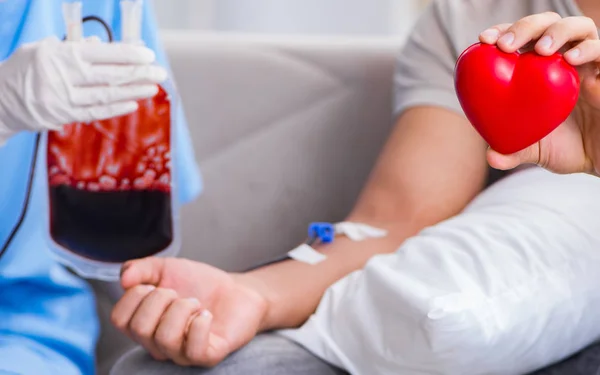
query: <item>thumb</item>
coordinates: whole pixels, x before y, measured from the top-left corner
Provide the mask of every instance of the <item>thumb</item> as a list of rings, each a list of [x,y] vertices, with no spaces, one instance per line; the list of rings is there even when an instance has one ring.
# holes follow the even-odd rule
[[[487,159],[490,166],[499,170],[508,170],[513,169],[523,164],[539,164],[539,142],[529,147],[509,155],[502,154],[490,148],[487,152]]]
[[[160,283],[165,265],[165,258],[150,257],[142,259],[126,262],[123,266],[121,272],[121,286],[126,290],[141,284],[158,286]]]

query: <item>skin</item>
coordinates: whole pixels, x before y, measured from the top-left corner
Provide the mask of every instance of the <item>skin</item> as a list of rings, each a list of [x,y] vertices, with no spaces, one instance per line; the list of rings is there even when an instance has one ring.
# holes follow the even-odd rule
[[[371,257],[395,251],[402,242],[422,229],[458,214],[484,187],[487,169],[485,160],[486,146],[465,118],[441,108],[417,106],[401,115],[387,143],[352,212],[345,220],[365,223],[390,231],[386,238],[354,242],[341,238],[332,244],[317,248],[329,255],[324,262],[313,266],[290,260],[241,274],[227,273],[208,265],[183,259],[148,258],[127,263],[123,269],[121,283],[126,292],[113,310],[112,321],[116,327],[143,346],[158,360],[172,360],[179,365],[213,367],[232,352],[249,342],[258,333],[274,329],[300,326],[313,313],[326,289],[341,278],[362,267]],[[572,117],[547,139],[516,155],[501,155],[491,150],[487,151],[488,162],[498,168],[509,169],[523,163],[536,163],[559,172],[574,170],[596,173],[593,138],[600,98],[595,76],[585,72],[600,58],[600,47],[593,22],[588,18],[563,19],[553,14],[536,15],[511,25],[495,26],[496,34],[481,33],[482,42],[495,43],[508,52],[549,34],[554,42],[548,49],[539,41],[535,48],[539,53],[551,54],[569,41],[581,50],[578,55],[572,51],[565,56],[569,62],[579,67],[585,83],[582,87],[582,99]],[[600,9],[592,0],[579,3],[584,11],[599,15]],[[514,42],[509,45],[501,37],[510,32],[515,32]]]
[[[587,0],[577,2],[581,10],[592,17],[571,17],[563,18],[555,13],[536,14],[522,19],[513,24],[503,24],[494,26],[482,32],[479,37],[482,43],[495,44],[502,50],[510,53],[518,50],[530,43],[534,43],[534,50],[541,55],[549,55],[562,51],[567,62],[576,67],[580,75],[581,84],[580,99],[570,117],[552,133],[537,143],[512,155],[503,155],[493,150],[488,150],[487,159],[492,167],[503,170],[511,169],[523,164],[536,164],[556,173],[572,173],[581,172],[600,176],[600,128],[596,125],[600,123],[600,82],[598,74],[598,63],[600,63],[600,42],[595,20],[600,20],[600,5],[596,2]]]
[[[395,251],[403,241],[425,227],[439,222],[459,213],[483,188],[487,171],[485,159],[486,146],[464,117],[443,109],[422,107],[410,110],[400,117],[355,207],[347,220],[365,223],[388,230],[390,234],[384,238],[355,242],[342,238],[329,245],[317,249],[328,254],[326,261],[313,266],[291,260],[272,265],[245,274],[230,274],[204,264],[182,259],[149,258],[125,264],[121,282],[126,292],[113,310],[112,321],[116,327],[146,348],[158,360],[171,359],[179,365],[215,366],[232,352],[250,341],[257,333],[279,328],[299,326],[313,313],[326,289],[336,281],[363,266],[372,256]]]

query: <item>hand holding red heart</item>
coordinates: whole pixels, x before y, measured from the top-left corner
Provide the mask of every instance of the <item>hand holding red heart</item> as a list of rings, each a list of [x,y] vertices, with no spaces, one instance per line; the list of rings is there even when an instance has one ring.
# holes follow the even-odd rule
[[[598,67],[600,60],[600,42],[596,26],[591,19],[584,17],[570,17],[564,18],[554,13],[543,13],[526,17],[513,24],[501,24],[488,29],[481,33],[479,39],[483,45],[494,45],[508,56],[519,56],[516,52],[531,45],[536,55],[530,53],[530,67],[538,64],[537,71],[546,69],[544,82],[536,79],[537,72],[532,69],[528,72],[530,84],[538,87],[528,88],[524,84],[519,88],[522,101],[512,108],[504,108],[503,111],[527,111],[516,107],[531,100],[542,102],[538,111],[522,125],[520,131],[527,131],[543,125],[538,124],[550,118],[566,117],[563,123],[562,119],[544,134],[525,145],[537,142],[521,150],[506,152],[497,147],[488,151],[488,161],[492,167],[504,170],[511,169],[521,164],[534,163],[557,173],[585,172],[600,175],[600,82],[598,74]],[[567,83],[570,66],[576,67],[580,82]],[[578,98],[566,95],[579,88]],[[571,112],[564,115],[565,109],[571,99],[573,104],[567,110]],[[518,75],[519,69],[514,69],[513,76]],[[554,87],[542,87],[549,82]],[[563,58],[557,52],[564,52]],[[499,152],[509,153],[504,155]]]

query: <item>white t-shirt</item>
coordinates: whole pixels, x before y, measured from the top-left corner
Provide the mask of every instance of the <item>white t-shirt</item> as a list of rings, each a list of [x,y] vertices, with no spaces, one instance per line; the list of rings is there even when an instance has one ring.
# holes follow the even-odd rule
[[[566,17],[583,15],[574,0],[433,0],[421,17],[399,55],[395,78],[395,115],[399,115],[403,110],[416,105],[432,105],[444,107],[463,114],[455,93],[453,75],[456,61],[464,49],[477,42],[480,33],[491,26],[502,23],[511,23],[529,15],[551,11]]]
[[[577,303],[547,302],[562,294],[571,298],[578,289],[565,286],[568,278],[554,280],[559,284],[542,283],[534,298],[503,304],[501,298],[519,298],[526,283],[535,284],[539,269],[552,276],[554,261],[547,261],[559,253],[559,263],[570,254],[583,262],[593,259],[600,264],[597,254],[597,221],[591,219],[600,207],[600,199],[593,199],[600,180],[586,175],[560,176],[535,168],[505,180],[481,195],[470,206],[470,213],[449,221],[406,243],[395,253],[374,257],[368,266],[347,276],[330,288],[313,317],[301,328],[279,332],[304,346],[318,356],[356,374],[400,374],[399,367],[411,374],[466,374],[461,369],[474,363],[480,367],[469,369],[470,373],[509,374],[520,368],[537,368],[566,357],[590,343],[585,326],[598,327],[593,314],[582,314],[597,298],[583,298]],[[463,50],[477,41],[482,31],[496,24],[514,22],[528,15],[550,11],[566,16],[578,16],[582,13],[573,0],[434,0],[425,11],[399,55],[395,78],[395,116],[412,106],[425,105],[442,107],[463,114],[454,89],[453,75],[456,60]],[[478,289],[494,289],[496,284],[514,292],[499,293],[496,324],[487,326],[470,316],[450,327],[434,327],[425,335],[414,320],[430,307],[420,295],[444,293],[449,284],[451,300],[456,279]],[[513,254],[531,254],[530,260],[518,255],[514,267],[502,263]],[[579,272],[581,284],[597,281]],[[478,352],[471,352],[472,346],[478,347]],[[457,295],[469,295],[462,290]],[[496,371],[485,372],[488,367]]]
[[[407,108],[419,105],[440,106],[463,114],[454,89],[454,71],[455,63],[462,51],[472,44],[478,42],[478,37],[481,32],[494,25],[504,23],[512,23],[526,16],[549,11],[555,12],[564,17],[583,15],[574,0],[433,0],[419,20],[399,55],[395,77],[395,92],[394,113],[397,117]],[[507,173],[490,169],[490,183],[502,177]]]

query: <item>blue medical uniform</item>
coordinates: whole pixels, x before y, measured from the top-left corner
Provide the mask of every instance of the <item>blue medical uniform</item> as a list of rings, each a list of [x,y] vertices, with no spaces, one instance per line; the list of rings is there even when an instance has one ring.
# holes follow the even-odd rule
[[[94,349],[98,333],[98,325],[93,294],[87,283],[69,273],[51,258],[45,238],[43,221],[46,214],[43,209],[46,192],[42,187],[43,163],[37,163],[29,208],[22,225],[7,251],[0,259],[0,373],[32,375],[61,374],[94,374]],[[4,60],[23,43],[37,41],[51,35],[62,37],[65,33],[60,0],[5,0],[0,3],[0,59]],[[35,134],[21,133],[10,139],[0,150],[0,247],[4,244],[17,221],[26,198],[26,189],[30,167],[34,159]],[[201,191],[201,182],[182,108],[179,106],[176,138],[179,197],[182,203],[192,200]],[[120,39],[119,0],[83,0],[83,15],[98,15],[111,25],[116,38]],[[158,63],[168,68],[165,54],[158,41],[154,16],[147,0],[144,12],[143,37],[146,45],[156,51]],[[105,33],[99,25],[85,23],[85,35],[97,35],[105,39]]]

